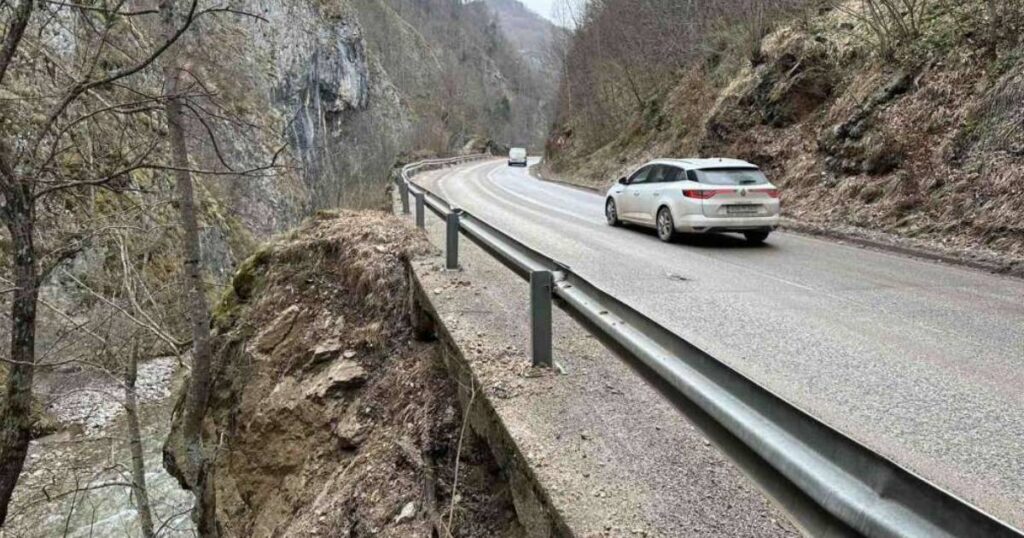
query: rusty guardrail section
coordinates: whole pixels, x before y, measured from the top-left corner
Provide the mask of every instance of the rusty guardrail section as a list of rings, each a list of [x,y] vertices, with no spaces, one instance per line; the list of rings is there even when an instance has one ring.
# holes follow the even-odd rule
[[[427,207],[446,222],[446,268],[458,269],[458,238],[461,233],[531,284],[531,345],[534,365],[551,365],[551,303],[556,297],[561,308],[614,350],[708,436],[811,536],[925,537],[1005,537],[1024,538],[1024,534],[828,426],[576,274],[556,260],[525,245],[472,214],[450,206],[447,202],[410,180],[415,172],[481,159],[485,154],[417,162],[404,167],[398,179],[404,213],[408,214],[410,193],[415,201],[417,225],[424,227]]]

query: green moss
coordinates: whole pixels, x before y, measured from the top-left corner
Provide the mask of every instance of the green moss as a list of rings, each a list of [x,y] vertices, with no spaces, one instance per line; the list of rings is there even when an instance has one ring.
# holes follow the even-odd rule
[[[232,284],[231,289],[236,298],[241,302],[247,302],[252,296],[255,290],[260,287],[262,281],[261,268],[272,258],[272,248],[266,247],[258,250],[251,256],[242,263],[232,279]]]
[[[242,306],[235,295],[233,288],[228,288],[222,295],[220,299],[216,304],[211,314],[211,325],[216,332],[223,334],[232,328],[236,322]]]
[[[269,245],[258,250],[241,264],[232,279],[230,287],[226,289],[217,302],[211,314],[211,324],[215,331],[222,334],[230,330],[235,324],[245,306],[255,293],[263,284],[263,269],[272,257],[273,250]]]
[[[1011,71],[1024,60],[1024,49],[1019,48],[1002,55],[991,65],[989,79],[994,82]]]

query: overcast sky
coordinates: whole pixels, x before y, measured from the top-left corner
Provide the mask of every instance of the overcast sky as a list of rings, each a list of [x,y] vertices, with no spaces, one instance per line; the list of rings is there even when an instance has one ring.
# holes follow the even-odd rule
[[[554,20],[553,7],[556,3],[563,0],[519,0],[530,9],[540,15],[558,24],[561,21]]]

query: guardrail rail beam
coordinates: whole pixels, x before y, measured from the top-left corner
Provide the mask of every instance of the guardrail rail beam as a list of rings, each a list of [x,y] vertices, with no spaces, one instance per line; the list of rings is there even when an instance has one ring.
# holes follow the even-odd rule
[[[403,208],[407,214],[408,190],[416,193],[416,226],[424,228],[424,202],[447,223],[447,267],[457,266],[457,235],[461,233],[530,284],[531,357],[534,365],[552,366],[552,300],[557,296],[560,307],[620,355],[706,434],[804,529],[814,535],[843,536],[957,538],[1024,538],[1024,534],[815,418],[572,271],[569,267],[521,242],[468,212],[453,210],[446,201],[411,181],[414,171],[462,163],[486,157],[479,155],[421,161],[404,166],[399,176],[404,185]]]

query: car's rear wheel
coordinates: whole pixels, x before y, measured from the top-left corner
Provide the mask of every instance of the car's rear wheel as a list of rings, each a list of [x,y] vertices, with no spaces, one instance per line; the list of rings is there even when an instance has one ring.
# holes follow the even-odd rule
[[[754,231],[752,232],[745,232],[744,235],[746,239],[749,243],[756,244],[760,244],[765,242],[769,235],[769,232],[763,231]]]
[[[609,198],[606,203],[606,219],[608,224],[612,226],[619,226],[621,222],[618,217],[617,207],[613,198]]]
[[[663,207],[658,210],[656,221],[656,225],[658,237],[663,241],[668,242],[672,242],[677,236],[671,212],[667,207]]]

